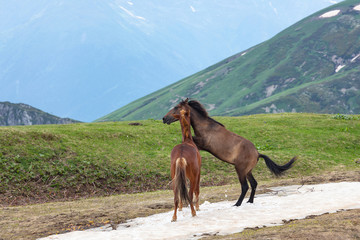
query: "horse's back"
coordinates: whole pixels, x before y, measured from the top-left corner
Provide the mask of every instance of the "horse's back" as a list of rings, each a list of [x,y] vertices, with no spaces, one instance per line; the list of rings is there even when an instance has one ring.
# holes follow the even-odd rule
[[[198,154],[198,150],[196,146],[195,145],[191,145],[186,143],[181,143],[183,144],[176,145],[173,149],[171,153],[171,159],[173,159],[175,160],[180,157],[185,157],[183,158],[191,160],[189,159],[197,158]]]

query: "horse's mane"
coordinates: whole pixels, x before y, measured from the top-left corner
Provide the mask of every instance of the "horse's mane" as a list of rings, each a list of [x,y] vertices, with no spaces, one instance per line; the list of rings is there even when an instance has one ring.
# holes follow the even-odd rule
[[[190,123],[191,122],[187,121],[185,114],[182,113],[182,111],[186,112],[184,111],[186,110],[181,110],[180,113],[180,121],[181,125],[183,128],[183,133],[185,136],[185,138],[189,138],[189,131],[190,133],[190,138],[191,136]]]
[[[225,127],[224,125],[219,122],[215,120],[210,117],[209,116],[206,110],[202,105],[201,103],[195,100],[190,100],[189,102],[188,100],[188,105],[190,106],[201,115],[222,126]]]

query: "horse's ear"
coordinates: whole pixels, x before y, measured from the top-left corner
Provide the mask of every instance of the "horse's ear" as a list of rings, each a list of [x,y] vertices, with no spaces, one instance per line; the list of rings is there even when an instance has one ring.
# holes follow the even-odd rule
[[[186,103],[188,103],[189,99],[190,98],[187,98],[183,101]]]

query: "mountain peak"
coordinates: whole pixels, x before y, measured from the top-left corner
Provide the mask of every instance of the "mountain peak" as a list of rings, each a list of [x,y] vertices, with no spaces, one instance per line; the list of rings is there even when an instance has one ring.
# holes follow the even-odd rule
[[[21,103],[17,104],[12,103],[8,102],[0,102],[0,126],[26,125],[52,124],[63,124],[78,123],[79,121],[74,120],[67,118],[60,118],[50,114],[44,112],[36,108],[34,108],[29,105]]]

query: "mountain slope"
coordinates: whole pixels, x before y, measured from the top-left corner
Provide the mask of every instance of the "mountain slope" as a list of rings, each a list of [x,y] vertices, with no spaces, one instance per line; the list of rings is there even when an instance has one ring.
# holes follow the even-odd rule
[[[272,2],[247,0],[242,1],[232,0],[226,2],[214,0],[190,1],[167,1],[89,0],[68,1],[58,0],[0,0],[0,101],[24,102],[62,117],[69,117],[85,121],[91,121],[130,102],[200,70],[234,53],[267,39],[309,13],[329,5],[329,1],[319,0],[300,0]]]
[[[189,97],[201,101],[208,109],[211,115],[225,115],[232,116],[257,113],[294,112],[345,113],[360,113],[360,107],[360,51],[360,11],[359,2],[355,0],[347,0],[318,12],[289,27],[269,40],[224,60],[206,69],[154,93],[144,97],[98,120],[100,121],[140,119],[154,118],[159,119],[176,103],[182,98]]]
[[[28,125],[52,124],[61,124],[78,123],[79,121],[74,120],[67,118],[62,118],[49,114],[25,104],[19,103],[21,104],[15,104],[8,102],[0,102],[0,126]]]

